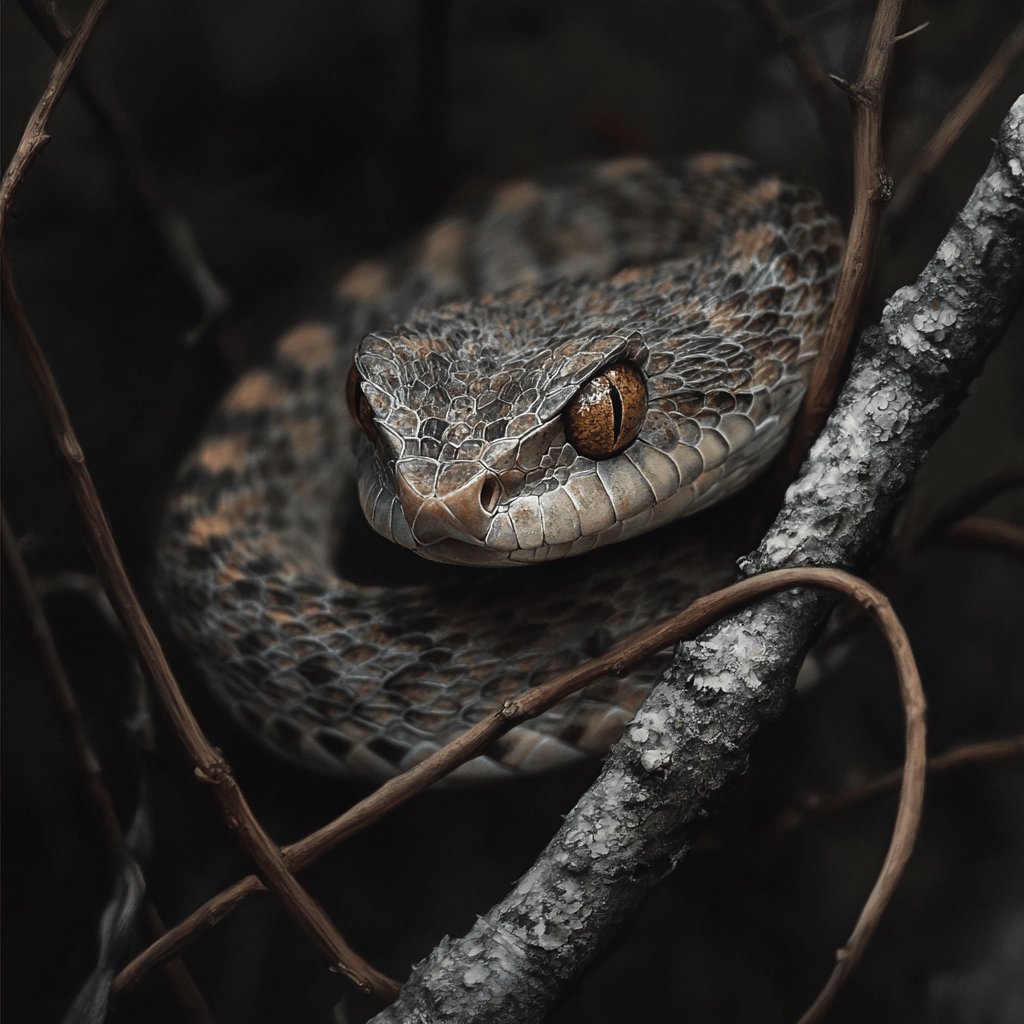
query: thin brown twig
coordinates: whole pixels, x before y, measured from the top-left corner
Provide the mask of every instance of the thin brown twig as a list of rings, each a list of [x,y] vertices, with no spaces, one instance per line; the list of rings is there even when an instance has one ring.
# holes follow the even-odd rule
[[[776,835],[797,829],[809,820],[822,816],[843,812],[876,796],[896,788],[903,779],[903,769],[895,769],[860,785],[830,794],[811,794],[796,807],[783,811],[771,833]],[[966,766],[993,763],[1024,758],[1024,734],[993,740],[959,745],[928,759],[926,769],[929,776],[944,774]]]
[[[951,542],[990,547],[1018,555],[1024,555],[1024,526],[989,516],[971,516],[952,524],[943,535],[943,539]]]
[[[906,0],[879,0],[870,30],[858,79],[849,84],[835,78],[847,91],[853,105],[853,212],[835,297],[821,347],[781,470],[787,479],[792,478],[811,443],[819,433],[835,401],[843,374],[847,352],[854,334],[869,280],[882,205],[892,198],[893,183],[884,163],[881,129],[885,92],[890,72],[895,39]]]
[[[1024,52],[1024,20],[1015,27],[956,106],[948,113],[909,169],[903,174],[888,212],[887,226],[891,226],[910,210],[924,182],[937,169],[973,119],[1013,68],[1017,67]]]
[[[946,534],[957,522],[974,514],[995,498],[1006,491],[1024,486],[1024,470],[1018,467],[999,471],[986,478],[939,509],[913,542],[912,547],[917,549]]]
[[[19,545],[4,510],[0,506],[0,532],[4,554],[17,592],[29,623],[30,632],[56,707],[63,719],[86,792],[99,822],[101,835],[108,854],[119,859],[125,855],[126,840],[107,785],[102,765],[88,737],[68,675],[34,585],[21,554]],[[193,1021],[213,1023],[213,1016],[185,964],[177,957],[163,965],[171,987]],[[155,939],[165,933],[166,926],[152,902],[146,898],[144,908],[150,933]]]
[[[677,615],[628,638],[603,655],[560,674],[516,698],[410,770],[390,780],[338,818],[283,851],[288,867],[297,871],[307,867],[328,850],[382,818],[445,775],[478,754],[513,727],[541,713],[597,679],[607,675],[623,675],[659,651],[702,631],[729,611],[774,592],[798,586],[819,586],[836,589],[873,613],[883,607],[892,616],[887,600],[876,590],[858,578],[837,569],[800,568],[777,570],[741,581],[697,600]],[[158,963],[225,918],[247,898],[263,889],[257,877],[248,876],[208,901],[141,954],[119,974],[114,983],[115,992],[129,988]],[[911,713],[913,741],[908,743],[907,777],[915,777],[924,765],[923,698],[919,710],[915,702]],[[907,798],[909,810],[900,820],[900,856],[909,852],[917,822],[913,809],[919,783],[912,780]],[[868,941],[871,932],[858,933],[857,943]],[[873,905],[879,914],[889,897]]]
[[[26,366],[54,444],[63,463],[100,578],[140,662],[191,761],[197,778],[211,787],[227,823],[271,889],[278,895],[287,911],[316,944],[332,967],[361,989],[384,1001],[396,997],[398,984],[371,966],[348,945],[329,917],[289,872],[280,850],[256,820],[228,765],[206,738],[184,698],[130,583],[80,446],[54,380],[15,291],[8,263],[4,260],[2,273],[5,307],[12,320]]]
[[[925,718],[926,704],[921,682],[906,633],[890,604],[884,599],[865,608],[888,640],[895,661],[905,716],[905,756],[896,821],[882,868],[847,942],[836,954],[836,964],[826,984],[807,1011],[800,1018],[798,1024],[815,1024],[823,1019],[839,993],[863,956],[887,906],[895,892],[912,852],[922,815],[927,759],[925,736]]]
[[[81,21],[57,57],[49,81],[29,119],[19,144],[0,184],[0,239],[2,239],[14,195],[38,152],[49,140],[47,125],[54,107],[66,88],[70,77],[110,0],[92,0]]]
[[[260,826],[225,761],[206,739],[184,698],[131,585],[69,417],[47,361],[16,292],[2,233],[2,224],[33,157],[48,138],[48,120],[108,0],[94,0],[68,44],[55,63],[49,83],[35,109],[0,186],[0,259],[4,304],[13,326],[28,374],[56,450],[65,469],[99,575],[143,669],[194,766],[196,777],[210,785],[227,823],[270,888],[274,890],[293,919],[309,935],[332,968],[381,1001],[391,1001],[398,992],[398,984],[371,966],[348,945],[330,918],[287,869],[280,850]]]
[[[124,838],[114,804],[105,781],[102,765],[95,753],[85,730],[70,681],[57,649],[56,643],[44,611],[37,597],[35,588],[21,555],[18,542],[6,516],[6,511],[0,508],[0,524],[4,554],[17,592],[29,623],[30,634],[58,709],[66,725],[76,760],[82,771],[85,785],[101,826],[100,831],[110,853],[119,853],[123,847]]]

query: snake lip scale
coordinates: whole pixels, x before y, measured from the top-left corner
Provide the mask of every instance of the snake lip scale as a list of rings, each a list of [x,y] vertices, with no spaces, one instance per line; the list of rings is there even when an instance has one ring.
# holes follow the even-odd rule
[[[391,256],[357,263],[338,282],[336,322],[299,324],[280,339],[269,362],[246,373],[224,397],[180,473],[169,501],[158,547],[158,591],[182,640],[238,723],[284,757],[321,771],[383,778],[410,767],[520,691],[588,657],[729,578],[734,557],[680,520],[737,492],[768,464],[784,442],[824,331],[842,249],[840,227],[812,190],[763,173],[738,156],[704,154],[685,160],[619,159],[511,183],[451,213]],[[454,774],[455,781],[476,781],[550,769],[608,748],[633,714],[663,664],[658,662],[574,696],[532,723],[520,726]],[[353,492],[374,532],[434,562],[477,566],[471,573],[439,565],[435,584],[387,586],[359,583],[334,565]]]

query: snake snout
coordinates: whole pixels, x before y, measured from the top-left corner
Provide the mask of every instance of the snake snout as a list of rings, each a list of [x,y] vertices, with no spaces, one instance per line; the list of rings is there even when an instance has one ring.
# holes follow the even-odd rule
[[[426,546],[453,539],[476,545],[483,545],[501,493],[501,484],[496,475],[479,464],[463,463],[440,466],[427,460],[408,459],[398,461],[395,466],[395,488],[412,535],[418,544]]]

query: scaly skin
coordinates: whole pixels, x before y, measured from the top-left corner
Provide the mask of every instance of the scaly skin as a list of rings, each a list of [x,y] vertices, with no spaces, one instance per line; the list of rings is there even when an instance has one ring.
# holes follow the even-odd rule
[[[823,332],[842,246],[838,227],[814,193],[759,174],[740,158],[711,154],[684,161],[619,160],[503,187],[471,208],[453,213],[392,259],[359,263],[338,284],[339,325],[301,324],[280,339],[270,364],[247,373],[226,396],[181,474],[170,503],[159,551],[161,593],[182,637],[240,724],[282,755],[323,771],[385,778],[417,762],[517,692],[594,654],[730,577],[731,558],[675,521],[737,491],[768,463],[783,443]],[[587,691],[511,734],[456,774],[467,781],[547,769],[607,748],[628,721],[662,666],[655,664]],[[365,515],[378,533],[435,561],[500,566],[555,560],[664,527],[630,543],[519,572],[438,568],[436,585],[364,586],[334,572],[337,525],[352,498],[354,474]],[[597,461],[579,455],[566,438],[562,409],[594,373],[624,358],[642,370],[649,404],[638,438],[621,454]],[[354,353],[377,436],[373,442],[354,426],[343,399]]]

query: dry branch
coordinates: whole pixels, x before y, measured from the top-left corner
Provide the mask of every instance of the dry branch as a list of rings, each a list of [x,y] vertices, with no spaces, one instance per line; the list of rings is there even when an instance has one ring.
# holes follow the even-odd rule
[[[854,787],[827,794],[815,793],[805,798],[799,806],[788,809],[782,813],[772,831],[776,835],[797,829],[809,820],[827,815],[841,813],[878,795],[892,790],[899,786],[903,778],[903,769],[896,769]],[[941,754],[928,758],[927,771],[929,776],[941,775],[968,766],[996,763],[1024,758],[1024,734],[999,739],[959,745]]]
[[[19,144],[0,184],[0,241],[3,236],[14,195],[38,152],[49,140],[48,121],[57,102],[66,88],[74,69],[110,0],[93,0],[83,16],[80,23],[57,58],[50,79],[29,119]]]
[[[201,309],[200,320],[186,335],[186,343],[198,341],[223,320],[230,306],[230,297],[206,260],[192,226],[184,216],[164,199],[147,168],[131,123],[117,98],[99,77],[90,74],[88,67],[80,63],[71,82],[105,146],[133,191],[140,207],[170,262],[192,289]],[[54,52],[59,52],[72,36],[51,0],[20,0],[26,15]]]
[[[1024,555],[1024,527],[992,517],[984,516],[971,516],[951,525],[944,535],[944,539],[950,542],[995,548],[1017,556]]]
[[[48,140],[48,121],[108,0],[93,0],[68,44],[57,59],[48,84],[31,117],[0,186],[0,254],[4,305],[48,430],[67,477],[101,581],[119,617],[136,656],[192,762],[196,777],[210,785],[227,823],[269,887],[275,891],[288,913],[315,943],[331,967],[380,1000],[395,996],[397,984],[365,962],[345,941],[329,917],[287,869],[280,850],[255,819],[227,764],[205,737],[183,696],[129,579],[72,424],[47,361],[16,292],[1,231],[17,189],[38,149]]]
[[[784,709],[801,659],[833,602],[816,593],[806,591],[771,599],[734,616],[678,650],[675,662],[610,755],[602,774],[519,885],[460,939],[443,941],[413,973],[396,1003],[377,1017],[377,1022],[529,1022],[539,1020],[653,885],[685,855],[705,807],[745,765],[752,735]],[[995,156],[935,255],[914,284],[897,292],[888,302],[879,325],[864,332],[851,373],[836,408],[771,530],[743,567],[747,574],[793,564],[851,565],[877,548],[927,449],[955,413],[969,383],[1006,328],[1021,296],[1024,273],[1024,96],[1004,122]]]
[[[66,670],[35,587],[20,552],[18,543],[7,519],[6,512],[0,509],[0,527],[4,552],[17,591],[27,618],[46,682],[51,690],[55,706],[63,720],[84,786],[100,826],[100,832],[108,854],[114,863],[134,862],[107,786],[102,765],[89,738]],[[171,986],[192,1020],[209,1024],[213,1018],[184,963],[174,958],[164,965]],[[152,903],[146,899],[143,909],[149,932],[157,938],[165,932],[166,926]]]
[[[315,942],[331,966],[363,990],[386,1000],[398,990],[395,982],[366,963],[345,941],[322,908],[306,893],[286,867],[281,851],[257,822],[226,761],[207,740],[185,700],[129,580],[78,441],[48,365],[15,292],[7,263],[3,264],[3,302],[14,325],[23,358],[56,449],[64,465],[97,570],[134,651],[192,763],[197,779],[210,785],[228,825],[257,868],[268,887],[277,893],[288,912]]]
[[[797,568],[772,571],[744,580],[693,601],[685,610],[624,640],[608,652],[554,677],[515,698],[414,767],[387,782],[336,819],[283,851],[288,869],[296,871],[307,867],[330,849],[378,821],[485,749],[512,728],[543,713],[590,683],[608,675],[621,676],[683,638],[692,637],[728,613],[764,596],[799,586],[825,587],[846,595],[869,609],[886,602],[880,593],[857,578],[839,570],[819,568]],[[115,980],[116,992],[131,986],[203,932],[219,923],[248,897],[265,889],[255,876],[249,876],[212,898],[136,957]]]
[[[785,478],[790,479],[832,408],[839,389],[850,343],[855,333],[870,275],[882,204],[892,198],[892,180],[885,166],[881,129],[885,92],[891,68],[893,52],[905,0],[879,0],[867,41],[859,75],[854,83],[842,83],[853,105],[853,212],[834,300],[821,348],[813,369],[806,396],[798,416],[784,462]]]
[[[1002,469],[983,480],[942,507],[933,515],[930,521],[911,542],[911,549],[919,549],[942,538],[962,520],[973,516],[995,498],[1007,491],[1024,486],[1024,470],[1017,467]]]
[[[185,700],[129,580],[68,414],[46,361],[13,286],[8,264],[3,264],[3,302],[13,323],[27,370],[56,449],[65,468],[74,499],[82,517],[88,543],[101,580],[142,668],[192,763],[195,776],[210,786],[228,825],[253,862],[267,886],[275,891],[291,916],[315,942],[331,966],[363,990],[384,999],[394,996],[398,984],[366,963],[346,942],[325,912],[299,884],[287,868],[280,850],[258,823],[225,760],[207,740]]]

